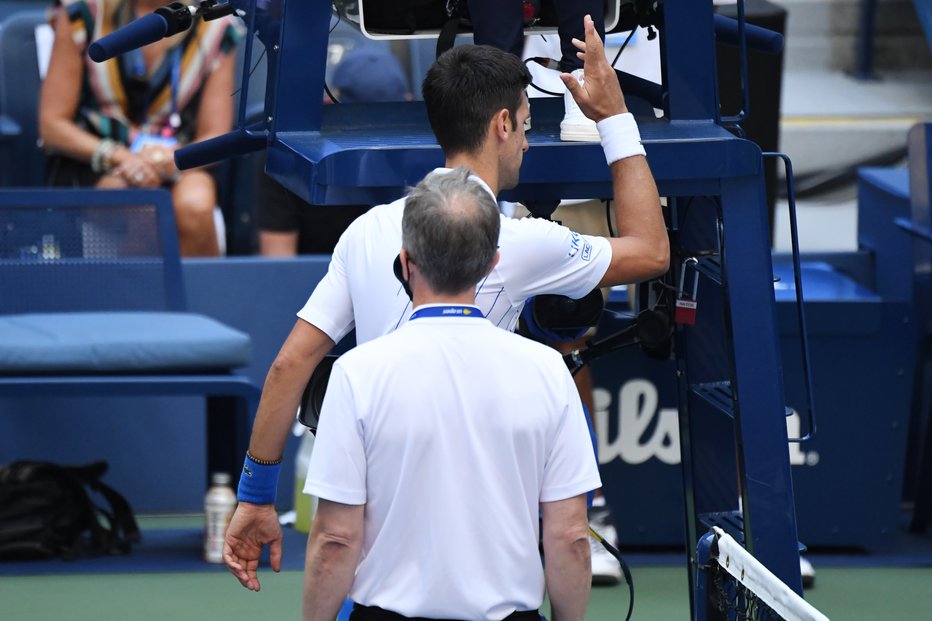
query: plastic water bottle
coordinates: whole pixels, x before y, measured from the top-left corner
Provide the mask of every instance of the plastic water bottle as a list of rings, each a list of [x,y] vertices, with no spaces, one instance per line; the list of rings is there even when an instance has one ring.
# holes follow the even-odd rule
[[[300,532],[308,533],[312,519],[316,509],[316,498],[303,493],[309,463],[314,443],[314,435],[305,430],[295,462],[295,483],[294,494],[295,516],[294,529]]]
[[[231,478],[229,474],[222,472],[211,474],[211,485],[205,496],[205,532],[204,557],[207,562],[214,563],[223,563],[222,554],[225,532],[237,504],[236,495],[231,487]]]

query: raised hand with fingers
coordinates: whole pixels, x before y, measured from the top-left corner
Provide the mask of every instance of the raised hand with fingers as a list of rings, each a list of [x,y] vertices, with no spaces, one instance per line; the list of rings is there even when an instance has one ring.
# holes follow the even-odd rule
[[[562,80],[584,114],[589,118],[597,122],[614,115],[626,113],[627,107],[615,71],[607,59],[603,43],[596,30],[593,20],[587,15],[584,19],[585,41],[573,39],[574,46],[578,49],[577,56],[584,61],[584,77],[582,81],[567,72],[560,75]]]

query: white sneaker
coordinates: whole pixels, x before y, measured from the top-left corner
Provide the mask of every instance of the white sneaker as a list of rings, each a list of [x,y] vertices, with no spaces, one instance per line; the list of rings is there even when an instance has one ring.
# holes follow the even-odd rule
[[[600,136],[595,122],[584,115],[570,92],[566,90],[564,94],[565,116],[560,125],[561,132],[560,137],[562,141],[585,142],[600,142]],[[584,84],[584,69],[577,69],[571,73],[580,84]]]
[[[621,578],[621,568],[617,559],[598,541],[589,534],[591,558],[592,585],[614,585],[619,583]],[[601,522],[591,524],[592,528],[607,541],[617,547],[617,533],[613,526]]]
[[[815,572],[811,563],[804,557],[800,556],[800,566],[802,581],[802,585],[804,589],[808,589],[814,587],[815,576]]]

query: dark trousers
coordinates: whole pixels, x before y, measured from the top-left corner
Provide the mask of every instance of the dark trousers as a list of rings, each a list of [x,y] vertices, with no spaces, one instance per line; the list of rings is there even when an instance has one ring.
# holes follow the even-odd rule
[[[523,0],[468,0],[468,5],[475,43],[489,45],[521,57],[524,39],[523,28]],[[584,41],[583,19],[585,15],[590,14],[600,35],[604,39],[604,0],[553,0],[557,15],[562,57],[560,63],[562,71],[569,72],[582,67],[584,63],[576,57],[577,49],[572,45],[571,38],[577,38]]]
[[[410,618],[388,610],[375,606],[365,606],[355,603],[349,621],[448,621],[446,620],[438,620],[423,618]],[[516,611],[506,617],[503,621],[541,621],[541,617],[539,611],[535,610],[533,611]]]

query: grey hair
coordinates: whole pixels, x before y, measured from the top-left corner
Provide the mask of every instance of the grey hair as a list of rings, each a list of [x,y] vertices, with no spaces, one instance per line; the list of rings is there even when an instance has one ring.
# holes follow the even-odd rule
[[[402,224],[402,243],[409,257],[434,292],[449,294],[461,293],[476,285],[489,272],[497,249],[500,226],[500,216],[496,200],[479,182],[471,178],[467,167],[459,167],[448,173],[437,173],[429,175],[410,192],[406,200]]]

